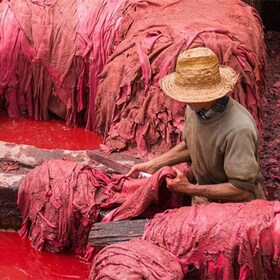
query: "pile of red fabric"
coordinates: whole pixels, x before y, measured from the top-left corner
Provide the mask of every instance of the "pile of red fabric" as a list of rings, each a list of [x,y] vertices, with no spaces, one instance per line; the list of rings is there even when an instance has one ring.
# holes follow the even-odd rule
[[[109,175],[95,168],[74,162],[61,160],[49,160],[29,172],[21,183],[18,194],[18,205],[22,215],[23,223],[20,232],[21,236],[30,238],[33,246],[37,249],[53,252],[59,252],[71,249],[81,255],[85,255],[88,235],[94,222],[98,220],[100,211],[106,209],[114,209],[105,217],[104,221],[127,219],[135,217],[150,217],[167,209],[180,207],[182,202],[181,196],[170,192],[166,187],[165,176],[175,176],[174,170],[170,167],[163,168],[149,178],[137,179],[129,178],[123,175]],[[91,258],[90,253],[86,258]]]
[[[172,254],[171,254],[166,250],[152,244],[152,243],[140,239],[136,239],[130,241],[111,245],[103,249],[94,260],[89,279],[96,280],[102,279],[129,280],[140,280],[144,279],[155,280],[182,280],[184,276],[181,266],[176,257]]]
[[[166,279],[209,279],[213,280],[222,279],[279,279],[280,275],[280,203],[258,200],[247,203],[238,203],[199,205],[170,210],[155,216],[146,227],[142,239],[147,242],[142,245],[140,240],[133,243],[123,243],[111,245],[100,251],[93,261],[92,273],[96,278],[90,279],[102,279],[107,276],[111,279],[144,279],[139,276],[140,271],[145,279],[145,269],[141,270],[146,263],[140,259],[141,255],[148,264],[148,268],[152,275],[149,279],[161,279],[157,271],[165,266],[165,255],[169,252],[173,257],[172,264],[181,263],[181,268],[177,265],[170,268],[174,275],[166,274]],[[111,267],[121,266],[122,273],[120,278],[112,273]],[[152,266],[150,263],[151,254],[155,260]],[[145,253],[141,252],[142,246],[145,246]],[[184,277],[180,276],[181,270],[184,272]],[[138,243],[139,249],[134,246]]]
[[[262,200],[257,200],[247,203],[236,203],[199,205],[190,207],[184,207],[174,210],[170,210],[163,214],[158,214],[150,223],[146,228],[143,237],[146,240],[167,250],[177,256],[183,268],[184,274],[190,274],[190,280],[192,275],[192,269],[195,268],[199,270],[199,279],[278,279],[280,276],[280,265],[279,261],[280,253],[280,201],[270,202]]]
[[[150,177],[141,179],[134,179],[121,175],[109,175],[93,167],[69,161],[59,160],[49,160],[29,172],[23,180],[19,188],[18,203],[23,219],[23,223],[20,234],[31,239],[32,245],[39,250],[58,252],[66,250],[72,250],[88,259],[92,257],[92,250],[86,251],[87,239],[93,223],[97,221],[99,212],[104,209],[114,209],[102,220],[105,222],[135,218],[148,217],[152,219],[146,226],[142,239],[147,240],[143,244],[130,242],[109,247],[100,252],[94,259],[92,275],[100,276],[112,273],[112,268],[118,265],[121,258],[123,265],[121,277],[126,274],[132,276],[131,271],[135,270],[136,275],[157,274],[161,275],[165,273],[166,261],[172,259],[172,273],[167,273],[166,279],[173,279],[170,275],[181,275],[181,271],[190,279],[194,279],[198,273],[200,279],[275,279],[280,276],[280,202],[270,202],[262,200],[257,200],[247,203],[237,203],[198,205],[187,207],[182,207],[182,197],[178,194],[169,192],[165,184],[165,178],[175,176],[174,170],[170,167],[164,167]],[[144,267],[136,266],[140,262]],[[126,277],[118,279],[131,279]]]
[[[109,151],[130,149],[135,155],[150,156],[167,150],[180,141],[185,105],[166,97],[159,88],[158,80],[175,69],[176,56],[185,49],[201,46],[209,47],[217,54],[221,63],[233,67],[241,76],[232,96],[251,111],[259,127],[261,127],[261,114],[260,97],[264,89],[265,48],[263,41],[262,23],[257,13],[251,7],[239,0],[166,0],[119,0],[115,1],[93,0],[11,0],[0,2],[0,71],[0,101],[6,105],[10,116],[17,116],[25,113],[38,119],[47,119],[50,111],[65,119],[70,126],[85,122],[87,130],[96,130],[104,136],[104,149]]]
[[[203,46],[211,48],[218,56],[221,63],[232,67],[241,76],[232,96],[251,111],[257,123],[261,128],[260,105],[260,95],[264,90],[264,72],[265,50],[263,40],[262,24],[258,16],[251,8],[240,1],[171,1],[134,1],[125,11],[119,33],[122,40],[115,49],[113,54],[107,62],[100,76],[100,81],[97,98],[97,128],[99,132],[104,133],[107,147],[109,151],[126,149],[136,143],[138,155],[142,156],[153,155],[167,150],[180,140],[185,108],[184,104],[177,102],[164,95],[158,85],[159,79],[170,72],[174,71],[176,59],[179,53],[186,49]]]

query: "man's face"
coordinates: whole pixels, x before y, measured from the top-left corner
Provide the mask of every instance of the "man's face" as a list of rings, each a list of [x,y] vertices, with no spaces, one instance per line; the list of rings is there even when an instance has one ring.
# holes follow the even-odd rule
[[[212,104],[214,104],[214,102],[212,101],[210,102],[194,103],[187,103],[187,104],[190,108],[190,109],[194,111],[198,111],[202,109],[207,110],[211,108]]]
[[[203,108],[199,108],[201,107],[201,104],[199,103],[187,103],[187,104],[190,108],[190,109],[194,111],[197,111]]]

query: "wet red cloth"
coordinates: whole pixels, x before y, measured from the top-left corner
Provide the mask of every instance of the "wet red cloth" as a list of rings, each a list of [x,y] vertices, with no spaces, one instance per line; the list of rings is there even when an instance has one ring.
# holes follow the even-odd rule
[[[183,274],[181,266],[175,256],[174,256],[167,251],[144,240],[138,239],[111,245],[104,248],[94,259],[89,279],[96,280],[100,279],[131,280],[140,280],[144,279],[155,280],[179,280],[183,279]]]
[[[270,202],[262,200],[256,200],[248,203],[237,203],[198,205],[171,210],[161,214],[157,214],[146,227],[143,236],[144,239],[164,249],[177,256],[187,279],[279,279],[280,275],[280,265],[279,261],[280,253],[280,201]]]
[[[121,175],[109,175],[92,167],[70,161],[58,160],[49,160],[29,172],[22,181],[18,194],[18,203],[23,219],[23,224],[20,231],[21,236],[30,237],[33,246],[39,250],[44,250],[52,252],[58,252],[69,249],[83,255],[86,249],[87,239],[93,223],[97,221],[100,210],[117,208],[108,215],[105,220],[112,220],[129,219],[140,215],[145,216],[145,212],[150,217],[167,209],[181,206],[181,197],[169,191],[166,187],[164,177],[169,176],[175,176],[173,169],[168,167],[162,169],[149,178],[143,179],[134,179]]]
[[[96,114],[98,131],[105,134],[105,143],[104,150],[115,151],[130,149],[142,157],[147,156],[151,157],[169,149],[181,140],[181,133],[185,108],[184,104],[172,100],[163,94],[158,85],[159,78],[175,70],[176,58],[180,52],[186,49],[202,46],[210,47],[218,56],[221,63],[230,66],[241,76],[232,96],[247,108],[253,115],[260,129],[261,126],[260,106],[260,96],[264,91],[264,78],[265,50],[261,20],[252,8],[240,1],[214,1],[210,0],[198,1],[171,1],[126,1],[127,8],[124,13],[122,22],[118,31],[120,37],[124,38],[117,46],[114,52],[107,62],[100,76],[100,81],[97,98],[97,110]]]

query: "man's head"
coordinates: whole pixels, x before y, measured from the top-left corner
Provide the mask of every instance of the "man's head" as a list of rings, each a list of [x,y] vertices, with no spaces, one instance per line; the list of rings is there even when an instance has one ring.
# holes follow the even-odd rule
[[[194,108],[203,108],[204,104],[211,104],[231,91],[236,82],[237,82],[238,76],[232,68],[220,65],[217,57],[214,52],[207,48],[200,47],[198,48],[190,49],[181,53],[178,57],[175,72],[171,73],[160,80],[160,84],[161,88],[167,95],[176,100],[187,103]]]

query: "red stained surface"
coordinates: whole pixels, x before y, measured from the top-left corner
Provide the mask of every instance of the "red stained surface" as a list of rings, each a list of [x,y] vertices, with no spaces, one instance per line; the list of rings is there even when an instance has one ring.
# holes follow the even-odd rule
[[[76,279],[88,279],[90,271],[91,265],[72,255],[66,254],[60,254],[40,253],[32,248],[29,240],[20,238],[17,233],[7,232],[0,232],[0,279],[11,280],[23,280],[28,279],[53,280]]]
[[[64,149],[69,150],[92,149],[98,149],[103,140],[101,136],[91,131],[85,131],[85,127],[72,128],[66,125],[64,121],[58,119],[46,121],[37,121],[28,117],[8,118],[7,113],[1,111],[0,116],[0,140],[3,141],[21,144],[33,145],[39,148],[50,149]]]

